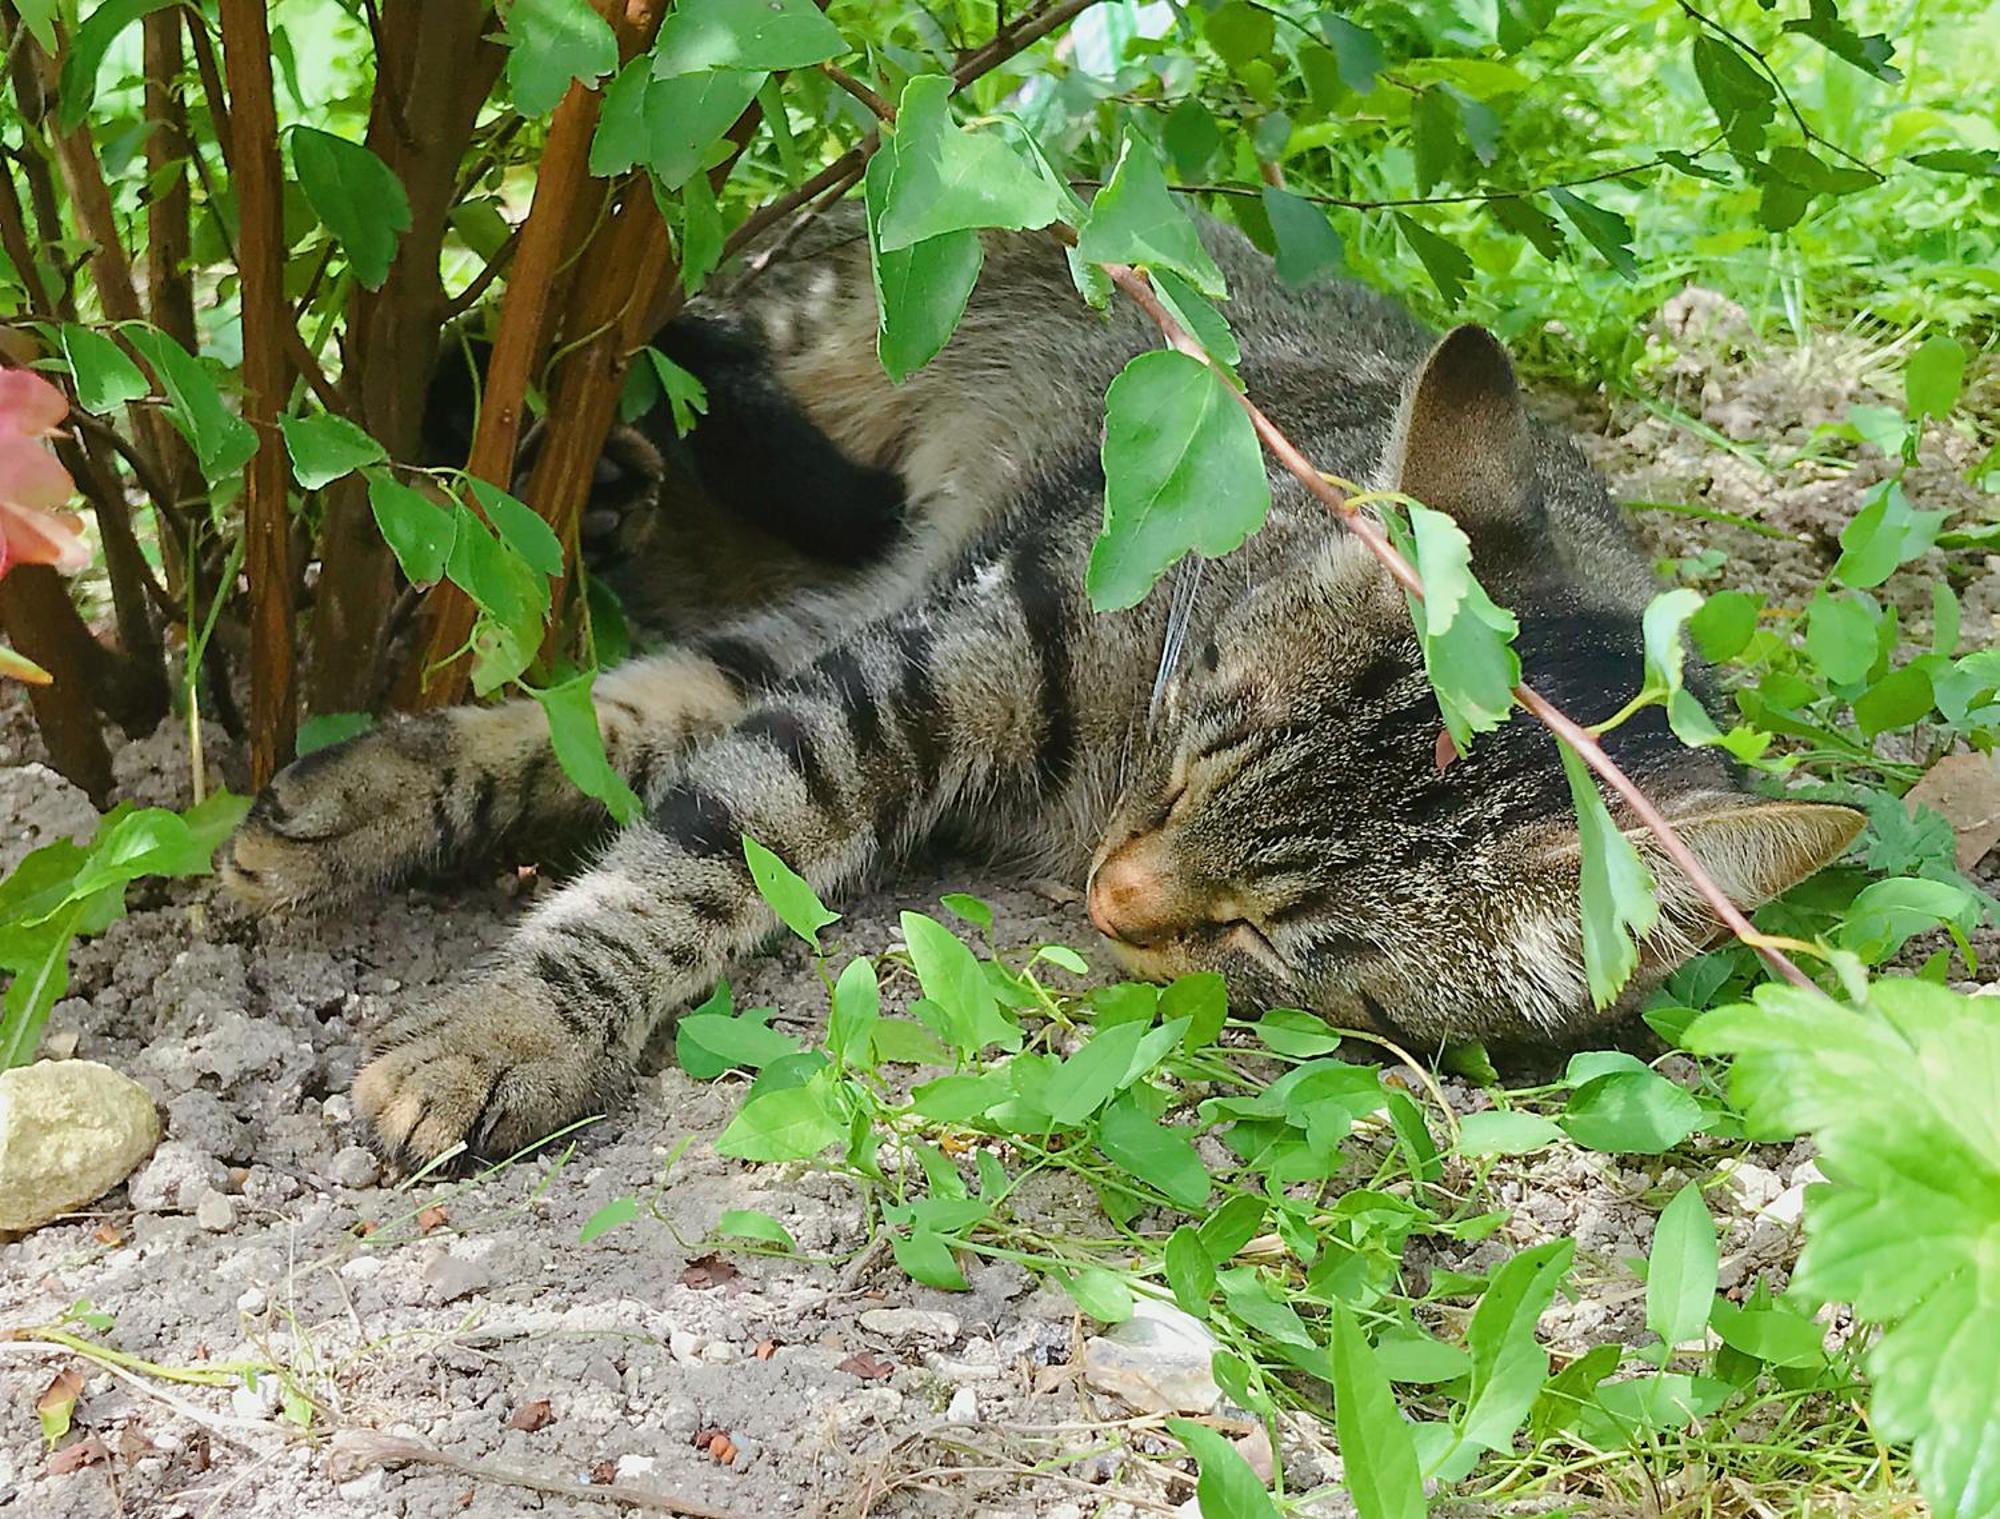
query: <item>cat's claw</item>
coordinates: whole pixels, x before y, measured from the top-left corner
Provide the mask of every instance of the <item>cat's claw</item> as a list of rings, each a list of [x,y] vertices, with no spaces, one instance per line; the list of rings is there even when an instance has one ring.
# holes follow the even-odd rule
[[[625,1083],[624,1070],[564,1019],[545,983],[528,972],[506,968],[455,986],[436,1001],[397,1014],[370,1039],[371,1059],[354,1080],[354,1100],[378,1148],[392,1160],[411,1166],[427,1163],[462,1143],[475,1158],[502,1159],[548,1136],[575,1119],[603,1109]]]

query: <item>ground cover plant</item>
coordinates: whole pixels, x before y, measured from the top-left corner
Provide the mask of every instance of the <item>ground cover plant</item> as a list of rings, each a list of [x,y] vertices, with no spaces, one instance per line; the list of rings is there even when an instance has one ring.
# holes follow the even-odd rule
[[[895,1266],[920,1284],[961,1289],[969,1262],[1008,1260],[1055,1284],[1100,1326],[1166,1302],[1205,1326],[1227,1415],[1160,1425],[1209,1519],[1324,1501],[1253,1465],[1249,1429],[1325,1424],[1354,1507],[1371,1519],[1464,1502],[1626,1500],[1699,1462],[1718,1510],[1783,1492],[1968,1515],[2000,1512],[1993,1386],[2000,1146],[1989,1111],[2000,1055],[1978,980],[1992,902],[1962,845],[1980,819],[1902,801],[1943,766],[1987,763],[2000,713],[1991,610],[1959,603],[1999,539],[1987,345],[1999,233],[2000,140],[1987,90],[2000,34],[1978,6],[1879,15],[1864,5],[1137,6],[1069,0],[1038,10],[549,0],[187,5],[43,1],[2,5],[0,288],[12,302],[0,399],[0,617],[49,762],[96,800],[115,788],[105,729],[185,728],[197,806],[108,813],[89,844],[51,843],[0,883],[1,1064],[32,1059],[79,942],[108,928],[139,878],[199,874],[243,803],[208,783],[205,718],[248,751],[248,782],[380,713],[518,688],[542,701],[564,769],[619,817],[636,802],[603,760],[589,689],[629,642],[617,604],[577,560],[581,495],[611,419],[661,403],[698,428],[701,390],[647,339],[745,248],[852,192],[866,202],[887,372],[912,373],[944,346],[978,272],[978,228],[1045,228],[1071,248],[1080,301],[1138,300],[1163,337],[1106,396],[1107,517],[1088,587],[1101,609],[1132,604],[1188,552],[1223,554],[1262,520],[1267,449],[1361,531],[1405,586],[1456,752],[1503,721],[1544,721],[1559,734],[1585,838],[1585,933],[1594,993],[1607,1002],[1631,973],[1653,886],[1606,801],[1640,805],[1593,739],[1646,705],[1799,793],[1861,805],[1871,822],[1855,852],[1676,975],[1645,1015],[1668,1054],[1580,1053],[1544,1085],[1499,1087],[1480,1049],[1385,1051],[1386,1072],[1300,1014],[1230,1022],[1217,982],[1080,987],[1074,947],[1012,949],[1006,922],[975,897],[903,916],[901,949],[860,955],[785,863],[746,841],[752,872],[821,969],[827,1014],[810,1038],[719,996],[678,1026],[680,1068],[732,1091],[720,1154],[842,1177]],[[1647,684],[1620,713],[1560,713],[1520,684],[1512,615],[1484,595],[1458,529],[1421,503],[1322,477],[1264,422],[1234,376],[1226,294],[1184,215],[1198,204],[1237,222],[1297,281],[1344,270],[1398,291],[1434,319],[1488,321],[1541,374],[1639,395],[1672,427],[1706,429],[1657,384],[1675,359],[1647,318],[1691,277],[1736,301],[1751,332],[1799,341],[1841,326],[1876,346],[1879,399],[1824,419],[1799,449],[1707,433],[1762,472],[1846,468],[1874,481],[1804,585],[1733,583],[1725,535],[1787,536],[1754,513],[1666,500],[1698,535],[1648,619]],[[1425,1250],[1492,1239],[1508,1218],[1495,1178],[1557,1148],[1696,1177],[1657,1196],[1642,1335],[1602,1342],[1552,1367],[1536,1325],[1574,1284],[1571,1243],[1552,1236],[1472,1271],[1434,1265]],[[1803,1132],[1822,1152],[1797,1266],[1726,1294],[1705,1189],[1753,1144]],[[418,466],[424,387],[467,332],[495,344],[464,467]],[[1023,1183],[1058,1172],[1087,1184],[1103,1215],[1096,1232],[1056,1236],[1014,1212]],[[323,1438],[338,1400],[308,1372],[274,1359],[196,1380],[277,1379],[300,1437]],[[89,1308],[18,1341],[150,1378]],[[1719,725],[1681,688],[1684,639],[1724,670],[1729,714]],[[718,1228],[744,1249],[797,1251],[778,1217],[741,1207]],[[613,1199],[581,1229],[590,1245],[643,1215],[638,1193]],[[1488,1093],[1464,1115],[1426,1073],[1435,1056]],[[1925,450],[1947,447],[1956,490],[1938,492]],[[70,1434],[60,1390],[41,1414],[52,1445]],[[915,985],[906,1013],[883,1014],[884,987]]]

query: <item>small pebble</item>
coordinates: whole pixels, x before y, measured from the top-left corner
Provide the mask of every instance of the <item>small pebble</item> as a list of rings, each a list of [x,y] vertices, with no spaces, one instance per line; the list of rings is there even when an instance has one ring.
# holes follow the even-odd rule
[[[870,1331],[891,1338],[918,1338],[951,1342],[959,1338],[961,1323],[957,1315],[948,1312],[886,1307],[867,1310],[859,1315],[860,1326]]]
[[[947,1422],[962,1425],[970,1425],[980,1422],[977,1395],[972,1387],[961,1387],[953,1393],[946,1411]]]
[[[328,1162],[325,1169],[326,1177],[338,1186],[351,1189],[367,1188],[375,1185],[381,1174],[380,1162],[373,1152],[363,1146],[352,1145],[341,1148]]]
[[[212,1233],[224,1233],[233,1228],[236,1220],[235,1204],[227,1194],[210,1189],[195,1206],[195,1218],[200,1227]]]

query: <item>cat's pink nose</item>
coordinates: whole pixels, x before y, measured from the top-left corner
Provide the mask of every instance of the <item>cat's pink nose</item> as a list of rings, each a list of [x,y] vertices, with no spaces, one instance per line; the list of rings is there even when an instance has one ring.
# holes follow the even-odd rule
[[[1170,894],[1165,889],[1161,872],[1146,858],[1150,852],[1142,842],[1127,846],[1105,860],[1094,873],[1088,887],[1086,905],[1092,923],[1105,937],[1137,947],[1149,947],[1170,936],[1173,929]]]

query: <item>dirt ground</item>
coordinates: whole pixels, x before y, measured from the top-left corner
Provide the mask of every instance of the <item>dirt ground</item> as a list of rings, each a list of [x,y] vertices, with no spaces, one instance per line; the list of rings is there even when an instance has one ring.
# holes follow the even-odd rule
[[[1089,1326],[1065,1298],[1010,1264],[971,1265],[967,1294],[916,1287],[867,1249],[861,1201],[843,1180],[795,1167],[748,1167],[713,1152],[741,1087],[662,1070],[602,1123],[483,1180],[387,1184],[357,1134],[347,1093],[363,1028],[403,999],[423,997],[500,939],[538,883],[512,874],[453,889],[408,888],[322,922],[251,922],[201,886],[144,884],[127,917],[77,951],[71,996],[56,1008],[47,1050],[105,1061],[142,1082],[166,1115],[166,1142],[137,1175],[88,1213],[0,1246],[0,1330],[50,1324],[81,1299],[113,1320],[96,1338],[156,1367],[88,1376],[75,1420],[102,1455],[73,1469],[44,1449],[33,1406],[66,1357],[29,1339],[0,1340],[0,1515],[39,1519],[122,1514],[307,1519],[640,1512],[647,1493],[740,1516],[923,1514],[1057,1519],[1191,1511],[1192,1484],[1158,1425],[1078,1375]],[[1757,516],[1803,540],[1784,543],[1655,511],[1636,517],[1663,555],[1725,549],[1724,581],[1795,595],[1833,561],[1833,535],[1880,472],[1879,460],[1772,473],[1626,401],[1581,415],[1591,450],[1626,500],[1699,502]],[[1579,1242],[1574,1301],[1560,1301],[1543,1327],[1555,1349],[1640,1334],[1644,1290],[1628,1263],[1645,1255],[1665,1174],[1561,1150],[1495,1172],[1512,1223],[1450,1264],[1476,1270],[1518,1247],[1565,1234]],[[1664,381],[1673,403],[1777,464],[1802,447],[1813,425],[1868,397],[1872,368],[1837,351],[1734,354],[1712,339]],[[899,911],[968,888],[996,904],[1001,943],[1094,943],[1080,909],[970,870],[900,885],[852,906],[840,930],[843,952],[888,947]],[[1789,1262],[1809,1159],[1803,1146],[1755,1151],[1713,1201],[1725,1217],[1724,1286]],[[35,743],[16,712],[0,732],[0,836],[13,854],[89,820],[82,799],[35,765]],[[773,1005],[781,1024],[808,1032],[824,1013],[823,992],[797,944],[752,963],[736,979],[738,1005]],[[188,801],[181,737],[166,731],[119,754],[121,794],[170,806]],[[1306,1512],[1346,1513],[1329,1432],[1299,1420],[1279,1442],[1288,1492],[1328,1487]],[[727,1208],[763,1208],[787,1224],[801,1258],[715,1252],[713,1226]],[[2000,621],[2000,560],[1963,590],[1967,639],[1990,639]],[[216,1388],[160,1376],[248,1362],[287,1370]],[[605,1203],[637,1197],[637,1219],[582,1245],[578,1231]],[[1911,481],[1929,506],[1964,488],[1943,454]],[[1051,1192],[1036,1205],[1088,1219],[1091,1199]],[[380,1436],[424,1459],[385,1466]],[[1469,1111],[1485,1098],[1450,1082],[1451,1101]],[[286,1412],[316,1403],[309,1433]]]

